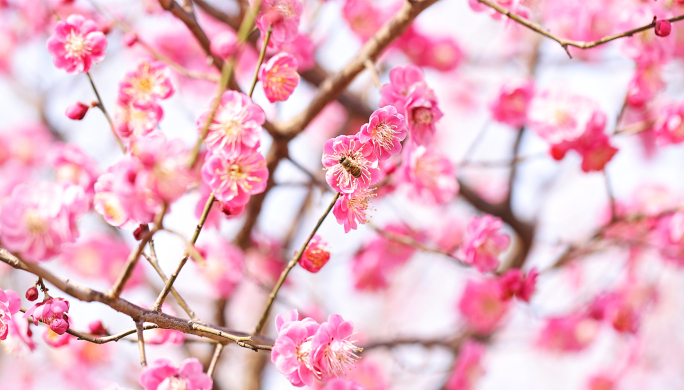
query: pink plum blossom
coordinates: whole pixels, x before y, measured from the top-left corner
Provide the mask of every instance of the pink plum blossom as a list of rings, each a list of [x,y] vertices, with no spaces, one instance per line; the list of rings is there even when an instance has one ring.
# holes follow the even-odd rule
[[[59,334],[55,332],[52,329],[48,328],[43,332],[42,338],[46,343],[54,348],[58,348],[69,344],[70,341],[75,338],[75,337],[67,333]]]
[[[453,163],[444,155],[431,148],[427,148],[423,146],[413,147],[407,147],[404,152],[405,158],[403,164],[400,168],[403,182],[409,186],[409,197],[433,204],[446,204],[452,200],[459,190],[459,185],[456,179],[456,169]]]
[[[148,366],[144,368],[140,376],[140,384],[146,390],[161,390],[174,389],[197,390],[211,390],[213,386],[213,382],[210,376],[203,372],[202,363],[196,358],[189,358],[184,360],[178,368],[173,365],[168,359],[158,359]]]
[[[530,80],[520,79],[506,82],[501,88],[498,97],[491,105],[492,117],[497,121],[508,125],[518,129],[524,126],[527,120],[527,110],[534,94],[534,82]]]
[[[76,222],[88,209],[88,204],[82,188],[75,186],[65,186],[55,183],[42,181],[37,183],[27,184],[21,184],[15,187],[10,197],[5,201],[0,212],[0,229],[2,233],[1,242],[8,250],[19,253],[25,260],[33,261],[40,260],[47,260],[61,252],[63,244],[74,242],[78,238],[79,234]]]
[[[297,72],[298,64],[296,59],[292,54],[282,52],[270,58],[265,64],[261,66],[258,74],[258,78],[262,83],[265,95],[271,103],[278,101],[286,101],[299,83],[300,76]]]
[[[130,104],[139,109],[146,109],[155,104],[160,100],[166,99],[173,95],[174,89],[169,76],[168,68],[162,61],[153,61],[143,60],[136,66],[135,70],[128,72],[119,84],[119,101]]]
[[[482,363],[483,356],[486,351],[485,346],[477,342],[467,339],[460,349],[457,361],[444,390],[469,390],[474,389],[478,380],[486,373]]]
[[[231,57],[235,54],[238,47],[238,40],[237,36],[234,31],[230,30],[226,30],[214,36],[211,40],[210,47],[211,53],[225,60]]]
[[[131,32],[124,33],[122,36],[122,42],[125,46],[130,47],[132,47],[137,41],[138,43],[138,37],[136,33],[131,31]]]
[[[326,170],[326,181],[335,191],[347,194],[351,194],[358,190],[366,190],[371,185],[376,183],[380,172],[377,166],[377,159],[374,154],[372,145],[369,143],[362,143],[357,136],[339,136],[329,140],[324,144],[322,162]],[[354,176],[343,164],[343,160],[353,168],[357,168],[360,173],[358,177]]]
[[[113,122],[118,135],[122,138],[124,143],[127,144],[132,140],[140,136],[146,135],[154,130],[163,117],[163,110],[159,105],[153,104],[144,109],[142,109],[119,100],[115,106]]]
[[[658,120],[654,127],[657,142],[661,145],[676,144],[684,142],[684,103],[676,103],[663,108]]]
[[[396,108],[392,106],[386,106],[373,112],[368,123],[362,126],[357,136],[360,142],[365,143],[370,142],[373,146],[373,152],[379,161],[383,161],[400,152],[402,148],[401,143],[407,135],[405,118],[398,113]]]
[[[478,282],[473,280],[469,280],[466,285],[465,289],[458,303],[458,308],[469,327],[479,334],[488,334],[495,330],[507,312],[509,307],[509,303],[502,299],[502,293],[500,284],[495,280],[489,279]]]
[[[138,173],[142,168],[141,163],[133,158],[127,157],[109,167],[107,171],[100,176],[95,184],[94,208],[110,225],[126,229],[130,229],[137,226],[141,223],[147,223],[152,222],[154,216],[162,207],[161,203],[153,198],[149,192],[140,197],[137,193],[135,182]]]
[[[298,29],[303,8],[302,3],[298,0],[264,0],[261,4],[256,20],[256,25],[264,36],[270,27],[272,30],[270,41],[276,47],[283,43],[294,41],[298,34]]]
[[[366,387],[359,383],[355,381],[346,380],[341,378],[334,378],[331,380],[326,382],[325,386],[320,390],[366,390]]]
[[[48,159],[50,163],[55,170],[57,182],[76,185],[81,187],[86,194],[90,195],[94,194],[94,185],[99,175],[97,162],[77,146],[73,144],[67,144],[57,143],[48,154]]]
[[[499,282],[501,284],[502,296],[505,299],[509,299],[515,296],[521,300],[527,302],[529,302],[534,291],[536,283],[536,279],[539,274],[536,268],[532,268],[526,276],[518,269],[512,269],[508,271],[500,277]]]
[[[46,297],[46,299],[39,303],[34,304],[31,308],[27,310],[23,317],[26,318],[32,316],[34,325],[37,325],[39,321],[40,321],[48,325],[51,330],[60,335],[64,334],[69,327],[67,313],[69,309],[69,302],[61,298]]]
[[[55,26],[54,33],[47,41],[47,48],[52,56],[54,65],[58,68],[63,69],[69,73],[84,73],[89,71],[93,63],[98,63],[104,59],[107,40],[104,34],[98,30],[96,22],[81,15],[75,14],[70,16],[64,21],[58,21]]]
[[[302,72],[309,70],[315,66],[316,64],[314,53],[316,49],[314,43],[308,35],[301,33],[291,42],[282,43],[280,46],[280,51],[293,55],[297,63],[297,71]]]
[[[631,107],[638,108],[643,108],[661,91],[665,88],[665,84],[661,76],[662,67],[657,64],[636,68],[635,74],[628,86],[628,93],[626,101]]]
[[[346,0],[342,11],[342,15],[345,19],[354,33],[365,42],[369,39],[380,29],[387,18],[382,8],[376,7],[370,0]]]
[[[314,235],[314,236],[309,243],[299,261],[299,263],[303,268],[312,273],[316,273],[330,260],[330,254],[327,243],[318,235]]]
[[[475,266],[478,270],[483,273],[496,270],[499,265],[498,256],[507,249],[510,244],[510,236],[498,232],[503,227],[503,223],[500,218],[489,215],[485,215],[481,217],[474,216],[468,224],[463,246],[461,251],[464,258],[464,263]]]
[[[359,189],[352,194],[342,193],[336,202],[333,208],[333,213],[338,223],[344,226],[345,234],[352,230],[356,230],[359,224],[365,224],[367,221],[367,212],[370,199],[374,196],[371,191],[367,190]]]
[[[255,149],[259,144],[261,128],[265,121],[265,114],[259,106],[253,103],[250,97],[237,91],[225,91],[220,99],[219,106],[208,128],[205,140],[207,147],[210,151],[224,150],[233,153],[239,153],[242,149],[249,150]],[[211,107],[216,101],[212,101],[208,108],[201,114],[197,121],[197,130],[201,133],[211,112]]]
[[[220,297],[225,299],[230,298],[243,277],[244,261],[244,255],[242,251],[229,242],[222,238],[217,238],[205,243],[197,245],[197,248],[203,256],[205,261],[197,264],[201,274],[208,282]]]
[[[396,43],[399,49],[403,51],[409,58],[413,64],[420,66],[431,67],[440,71],[445,72],[456,69],[464,57],[463,51],[453,37],[449,36],[436,37],[427,35],[419,31],[414,25],[410,25],[404,33],[397,39]]]
[[[305,385],[311,386],[314,382],[314,375],[312,341],[320,326],[317,322],[310,318],[306,318],[300,321],[296,309],[284,316],[280,315],[276,317],[276,329],[278,333],[271,354],[271,359],[277,370],[285,376],[293,386],[302,387]]]
[[[0,340],[6,340],[9,330],[10,322],[15,314],[21,309],[21,299],[15,291],[11,290],[4,290],[0,289]]]
[[[561,352],[575,352],[583,350],[594,340],[598,330],[598,324],[592,319],[580,314],[571,314],[566,316],[549,318],[540,333],[538,342],[539,346],[545,349]]]
[[[215,151],[208,154],[201,170],[203,181],[212,189],[217,200],[221,202],[230,202],[235,206],[246,205],[251,195],[260,193],[265,190],[269,174],[264,157],[259,153],[253,150],[243,151],[239,154],[231,154],[221,151]]]
[[[340,316],[334,314],[329,316],[327,321],[321,324],[313,337],[311,347],[311,359],[313,362],[314,368],[321,378],[326,378],[343,374],[346,370],[352,367],[359,358],[358,354],[363,350],[354,344],[355,340],[350,340],[355,333],[353,323],[345,320]]]
[[[49,130],[43,125],[38,123],[28,123],[11,128],[12,136],[8,138],[8,145],[9,153],[11,157],[26,165],[36,166],[44,162],[46,155],[45,151],[49,149],[52,141],[52,137]]]

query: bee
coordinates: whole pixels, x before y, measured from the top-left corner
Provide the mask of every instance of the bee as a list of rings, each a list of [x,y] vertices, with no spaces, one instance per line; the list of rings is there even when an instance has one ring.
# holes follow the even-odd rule
[[[351,159],[348,158],[344,156],[340,158],[339,162],[346,171],[356,178],[358,178],[362,176],[362,172],[358,165]]]

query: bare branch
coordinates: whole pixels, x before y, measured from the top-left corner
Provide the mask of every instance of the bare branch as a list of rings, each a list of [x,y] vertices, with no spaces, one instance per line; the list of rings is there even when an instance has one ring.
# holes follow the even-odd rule
[[[143,367],[147,366],[144,337],[143,332],[143,322],[139,320],[140,321],[136,321],[137,341],[139,349],[140,359],[140,363]]]
[[[213,377],[213,374],[217,365],[219,359],[224,348],[224,345],[220,343],[216,345],[207,373],[210,377]]]

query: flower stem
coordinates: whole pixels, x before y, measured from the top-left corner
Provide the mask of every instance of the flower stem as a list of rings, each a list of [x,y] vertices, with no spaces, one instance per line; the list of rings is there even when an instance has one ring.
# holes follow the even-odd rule
[[[259,71],[264,59],[266,50],[272,33],[272,26],[269,27],[264,38],[264,40],[259,56],[257,64],[250,89],[249,94],[250,99],[253,94],[258,78]]]
[[[268,317],[270,310],[279,291],[290,271],[294,268],[301,258],[307,246],[323,222],[334,206],[341,193],[337,193],[322,216],[320,218],[312,231],[298,252],[290,261],[281,274],[280,277],[268,298],[267,304],[257,325],[252,333],[255,335],[259,334],[263,328]]]
[[[85,72],[88,78],[98,101],[98,106],[105,116],[110,126],[111,131],[120,147],[122,152],[126,153],[126,149],[124,145],[116,132],[113,122],[106,109],[105,108],[99,93],[91,76],[89,72]]]

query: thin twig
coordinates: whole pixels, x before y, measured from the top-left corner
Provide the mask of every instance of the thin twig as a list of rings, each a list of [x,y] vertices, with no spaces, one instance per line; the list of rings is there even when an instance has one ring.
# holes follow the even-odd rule
[[[149,256],[143,252],[142,254],[148,261],[152,266],[165,284],[168,283],[168,278],[165,274],[163,270],[160,266],[154,250],[154,243],[151,239],[149,245],[150,245],[151,255]],[[191,319],[196,321],[199,320],[194,312],[187,303],[180,295],[173,286],[170,291],[176,300],[179,305],[181,306]]]
[[[385,238],[392,241],[412,247],[421,251],[426,252],[438,254],[448,257],[456,261],[457,264],[463,266],[467,266],[462,259],[450,253],[436,249],[431,248],[427,247],[410,237],[395,234],[382,229],[375,225],[369,222],[368,225],[379,234]]]
[[[272,26],[269,27],[264,38],[263,44],[259,54],[258,60],[248,95],[251,99],[258,79],[259,72],[262,64],[264,60],[265,55],[272,32]]]
[[[140,321],[136,321],[137,341],[139,350],[140,358],[140,363],[142,367],[147,366],[144,337],[143,332],[143,322],[139,320]]]
[[[106,110],[99,93],[91,76],[89,72],[85,72],[90,82],[92,88],[96,96],[98,103],[98,107],[103,113],[110,126],[111,131],[122,151],[122,152],[126,153],[126,149],[123,143],[119,137],[116,131],[115,127],[111,118]]]
[[[365,65],[371,74],[371,76],[375,85],[379,90],[382,86],[378,73],[377,68],[376,69],[374,62],[369,59],[365,61]]]
[[[253,333],[257,335],[260,333],[264,326],[268,317],[272,305],[281,287],[292,268],[294,268],[301,258],[307,246],[323,222],[334,206],[341,193],[337,193],[322,216],[320,218],[312,231],[298,252],[290,261],[281,274],[273,290],[268,297],[267,304],[258,323],[257,324]]]
[[[218,363],[218,361],[224,348],[223,344],[220,343],[216,345],[209,367],[207,371],[207,375],[210,377],[213,377],[213,374]]]

